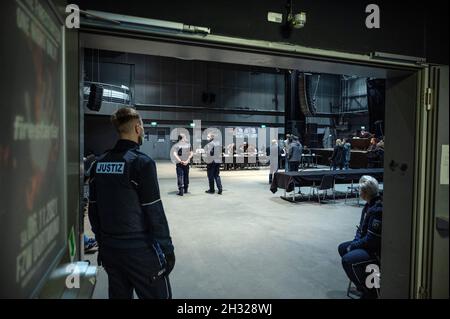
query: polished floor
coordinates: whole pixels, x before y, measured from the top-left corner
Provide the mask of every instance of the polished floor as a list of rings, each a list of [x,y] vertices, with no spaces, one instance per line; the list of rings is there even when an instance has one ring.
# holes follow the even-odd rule
[[[206,171],[200,168],[191,168],[190,193],[182,197],[177,196],[175,168],[171,162],[157,162],[161,195],[171,231],[177,259],[176,267],[170,277],[174,298],[346,298],[347,279],[342,269],[337,247],[340,242],[352,239],[363,207],[356,205],[355,201],[344,204],[344,200],[320,205],[316,202],[290,203],[280,198],[282,190],[273,195],[269,189],[267,168],[221,172],[224,189],[223,195],[211,195],[203,193],[207,188]],[[107,276],[101,267],[93,298],[107,298]],[[89,259],[95,263],[95,255],[85,255]],[[337,185],[337,189],[345,190],[347,185]],[[302,192],[310,192],[305,187]]]

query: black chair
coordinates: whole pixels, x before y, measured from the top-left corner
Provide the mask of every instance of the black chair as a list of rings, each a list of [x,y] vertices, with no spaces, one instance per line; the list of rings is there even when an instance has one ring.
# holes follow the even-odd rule
[[[362,296],[362,292],[358,291],[356,288],[356,287],[350,279],[348,284],[347,291],[347,297],[351,298],[352,299],[360,299]],[[377,254],[375,257],[376,259],[376,263],[374,264],[378,265],[379,268],[380,266],[380,258]],[[380,297],[380,288],[375,288],[378,300]],[[380,276],[380,273],[376,275]]]
[[[344,200],[345,205],[347,203],[348,195],[352,196],[355,195],[355,197],[357,200],[357,204],[359,207],[359,196],[360,198],[359,191],[359,184],[354,185],[353,180],[351,182],[351,186],[349,186],[347,187],[347,191],[345,197],[345,202]]]
[[[313,185],[310,189],[310,193],[308,197],[308,201],[310,199],[311,193],[311,189],[314,197],[314,191],[317,191],[317,195],[319,203],[320,204],[321,204],[320,197],[320,191],[326,191],[324,192],[323,193],[324,197],[323,199],[325,200],[329,189],[333,190],[332,191],[334,201],[335,203],[335,185],[334,176],[332,175],[324,175],[322,178],[321,182],[317,187],[314,183]]]

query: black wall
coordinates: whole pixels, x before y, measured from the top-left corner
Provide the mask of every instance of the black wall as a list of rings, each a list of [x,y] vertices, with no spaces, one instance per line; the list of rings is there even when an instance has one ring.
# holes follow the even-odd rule
[[[372,1],[350,0],[343,1],[321,0],[293,0],[294,13],[301,11],[307,12],[307,22],[305,28],[284,33],[280,24],[267,22],[267,11],[281,12],[286,16],[286,0],[250,0],[240,1],[218,0],[202,0],[188,1],[182,0],[162,1],[146,1],[132,0],[126,1],[76,0],[82,9],[90,9],[143,17],[179,22],[211,28],[211,33],[216,34],[279,42],[288,42],[310,47],[365,54],[376,51],[422,57],[426,57],[428,62],[448,64],[448,1],[439,1],[435,0],[417,3],[410,1]],[[366,15],[365,8],[370,3],[377,3],[380,8],[381,29],[366,29],[365,24]]]
[[[139,104],[189,106],[199,106],[215,108],[236,108],[284,111],[284,71],[272,69],[201,61],[190,61],[166,57],[125,53],[91,49],[85,49],[84,79],[90,81],[97,81],[117,85],[126,85],[134,89],[134,103]],[[130,81],[129,67],[133,67],[134,71]]]

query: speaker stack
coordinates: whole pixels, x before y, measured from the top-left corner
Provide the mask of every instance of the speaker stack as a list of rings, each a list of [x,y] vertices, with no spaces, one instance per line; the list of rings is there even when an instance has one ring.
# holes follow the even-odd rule
[[[90,88],[90,92],[87,105],[87,108],[93,111],[99,111],[101,107],[103,94],[103,87],[100,86],[96,84],[91,84]]]

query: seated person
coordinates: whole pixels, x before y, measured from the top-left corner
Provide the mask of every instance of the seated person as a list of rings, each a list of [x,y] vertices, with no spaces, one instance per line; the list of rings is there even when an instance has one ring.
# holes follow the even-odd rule
[[[361,129],[359,137],[362,138],[370,138],[372,135],[371,136],[370,132],[366,131],[365,129]]]
[[[303,166],[308,166],[308,167],[313,164],[313,161],[311,155],[311,149],[307,147],[309,146],[304,145],[303,147],[302,154],[302,158],[301,163],[302,161]]]
[[[236,154],[236,145],[233,143],[229,144],[226,148],[226,149],[225,153],[229,155],[233,155]]]
[[[241,154],[243,153],[247,153],[248,151],[248,143],[246,142],[244,142],[239,148]]]
[[[379,194],[379,188],[377,180],[370,176],[362,176],[359,182],[360,197],[367,202],[362,211],[359,227],[357,227],[357,231],[355,237],[352,241],[345,242],[339,245],[338,251],[342,259],[342,265],[348,277],[362,294],[362,298],[366,299],[376,298],[377,294],[375,288],[368,288],[366,285],[366,277],[370,274],[366,272],[366,266],[370,264],[375,264],[379,266],[381,250],[382,211],[382,200]]]
[[[375,138],[371,138],[370,140],[370,144],[367,150],[367,151],[371,151],[375,150],[376,146],[377,148],[378,140]]]
[[[255,154],[257,153],[257,149],[255,145],[251,144],[249,144],[247,150],[248,153],[251,154]]]
[[[378,140],[374,138],[372,138],[371,143],[371,145],[368,150],[367,157],[368,163],[367,167],[370,168],[381,168],[383,167],[384,159],[384,142],[382,141],[378,142]]]

